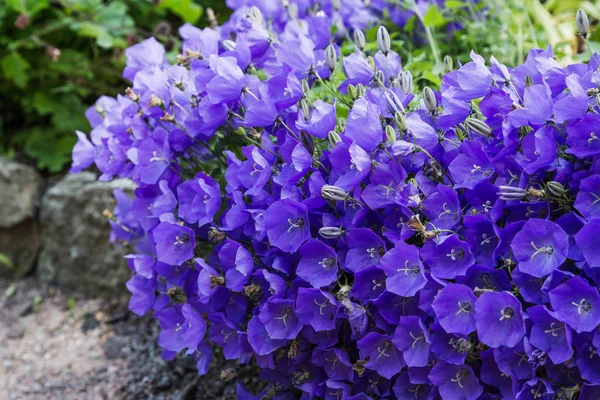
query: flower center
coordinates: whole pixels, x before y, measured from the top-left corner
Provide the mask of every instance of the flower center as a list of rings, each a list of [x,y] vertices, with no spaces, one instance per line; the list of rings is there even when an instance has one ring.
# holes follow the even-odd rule
[[[287,231],[289,233],[291,233],[292,229],[297,228],[301,228],[304,224],[304,219],[300,217],[298,218],[297,218],[295,222],[290,218],[288,218],[288,222],[290,225]]]
[[[252,176],[259,173],[263,172],[263,169],[259,169],[260,166],[256,163],[254,163],[253,166],[253,171],[250,172],[250,176]]]
[[[324,315],[323,310],[327,305],[327,299],[324,300],[323,303],[319,303],[316,298],[315,300],[314,298],[314,303],[319,306],[319,313],[320,315]]]
[[[447,257],[451,258],[452,261],[456,261],[458,259],[462,259],[462,258],[464,255],[464,250],[460,249],[459,250],[453,249],[451,249],[450,253],[446,254]]]
[[[189,242],[189,236],[186,234],[184,234],[180,236],[176,236],[174,244],[177,246],[185,244]]]
[[[405,260],[404,268],[401,268],[397,269],[397,272],[404,271],[405,275],[412,274],[413,276],[417,276],[420,272],[420,267],[417,265],[409,266],[409,261]]]
[[[587,313],[591,311],[592,310],[592,306],[590,302],[585,299],[583,299],[578,303],[572,302],[572,304],[578,308],[578,314],[582,315]]]
[[[541,247],[538,248],[533,241],[530,244],[533,249],[536,250],[531,256],[530,258],[533,259],[536,255],[541,254],[546,254],[549,256],[553,254],[553,247],[549,245]]]
[[[514,310],[510,307],[507,307],[502,310],[501,311],[501,316],[500,321],[502,321],[505,319],[510,319],[512,318],[514,314]]]
[[[590,138],[588,139],[588,143],[591,144],[596,140],[598,140],[599,139],[594,132],[591,132],[590,134]]]
[[[166,159],[165,158],[160,156],[157,152],[158,151],[153,151],[152,158],[150,158],[149,162],[162,161],[166,161]]]
[[[557,326],[560,325],[555,322],[552,322],[550,325],[550,329],[543,331],[548,334],[549,332],[553,337],[557,337],[559,332],[564,329],[564,326]]]
[[[472,305],[470,302],[464,301],[459,301],[458,304],[459,309],[456,313],[455,315],[458,316],[461,312],[468,313],[472,310]]]
[[[464,387],[461,381],[468,373],[468,371],[466,368],[462,368],[460,372],[457,373],[455,378],[451,378],[451,381],[457,383],[458,385],[461,389],[464,388]]]
[[[473,168],[471,171],[472,174],[479,172],[482,172],[482,170],[481,166],[479,166],[475,164],[474,163]]]
[[[480,244],[480,245],[484,246],[483,245],[491,243],[491,239],[489,238],[487,234],[483,233],[485,234],[482,234],[482,239],[483,239]]]
[[[379,346],[377,349],[377,350],[379,354],[377,358],[378,361],[382,356],[385,357],[390,357],[390,355],[388,352],[390,348],[391,344],[390,341],[386,340],[383,344],[383,346]]]
[[[329,269],[335,264],[335,260],[332,258],[328,258],[326,257],[321,261],[317,263],[322,266],[325,269]]]
[[[410,333],[409,333],[412,339],[414,339],[414,340],[411,347],[414,348],[415,348],[419,340],[424,339],[424,335],[416,337],[411,331]]]

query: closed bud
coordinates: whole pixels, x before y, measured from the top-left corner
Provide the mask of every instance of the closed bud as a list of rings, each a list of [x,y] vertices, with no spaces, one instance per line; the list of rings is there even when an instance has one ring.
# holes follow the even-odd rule
[[[396,78],[392,78],[394,79],[391,79],[389,86],[393,88],[400,88],[400,84],[398,79]]]
[[[525,85],[526,87],[530,87],[534,85],[534,83],[533,79],[530,75],[526,75],[525,80]]]
[[[342,228],[334,227],[321,227],[318,232],[320,236],[326,239],[336,239],[340,237],[343,233],[343,232]]]
[[[409,71],[402,71],[398,74],[399,88],[406,94],[411,93],[413,89],[413,77],[411,72]]]
[[[223,42],[223,47],[228,51],[234,51],[236,48],[236,43],[231,40],[227,39],[226,38]]]
[[[394,143],[397,139],[396,132],[392,126],[391,125],[387,125],[385,129],[385,132],[387,140],[390,143]]]
[[[376,83],[382,87],[385,87],[385,82],[384,84],[385,78],[385,76],[383,71],[379,70],[376,70],[374,76],[374,80]]]
[[[449,72],[453,70],[454,69],[453,60],[449,55],[446,55],[443,60],[444,65],[446,72]]]
[[[371,70],[375,71],[375,63],[373,57],[369,56],[367,59],[367,61]]]
[[[550,194],[552,197],[556,197],[558,198],[563,197],[566,191],[564,187],[561,183],[554,181],[550,181],[546,183],[546,193]]]
[[[597,94],[596,97],[596,102],[599,108],[600,106],[600,94]]]
[[[307,150],[311,155],[314,153],[315,148],[314,139],[312,135],[301,129],[300,134],[300,138],[302,143]]]
[[[423,90],[422,93],[423,100],[426,107],[430,112],[434,112],[437,108],[438,105],[437,100],[435,94],[431,88],[426,86]]]
[[[389,33],[383,25],[378,28],[377,33],[377,43],[380,51],[386,55],[390,51],[391,47],[391,40],[389,34]]]
[[[309,118],[309,113],[310,113],[308,104],[306,100],[305,99],[301,99],[300,104],[301,109],[304,116],[305,121],[307,121]]]
[[[344,201],[348,198],[348,194],[346,191],[339,187],[331,185],[323,185],[321,191],[321,195],[324,199],[334,201]]]
[[[348,87],[348,92],[349,96],[353,99],[356,99],[357,97],[357,92],[356,88],[353,84],[349,84]]]
[[[305,79],[304,78],[301,82],[303,95],[308,93],[310,89],[308,81]]]
[[[357,97],[364,97],[366,94],[366,90],[365,86],[361,83],[358,83],[356,87],[357,93]]]
[[[335,10],[339,10],[341,1],[339,0],[332,0],[331,5],[332,3],[332,8]]]
[[[335,148],[337,144],[338,142],[339,144],[342,140],[341,137],[338,133],[334,131],[330,131],[328,134],[328,140],[332,148]]]
[[[339,118],[338,121],[338,125],[341,131],[345,131],[346,127],[346,120],[343,118]]]
[[[583,9],[579,9],[576,14],[576,22],[577,32],[585,38],[586,38],[589,31],[590,26],[588,17],[586,13]]]
[[[291,3],[287,6],[289,18],[292,20],[296,20],[298,16],[298,5],[295,3]]]
[[[335,48],[331,44],[326,48],[325,53],[326,57],[326,61],[328,68],[332,71],[336,68],[337,64],[337,56]]]
[[[492,136],[492,132],[490,127],[483,121],[478,119],[472,118],[467,118],[466,123],[467,128],[472,131],[478,134],[483,136],[488,137]]]
[[[406,119],[405,115],[402,113],[399,112],[394,115],[394,119],[397,126],[400,130],[401,132],[405,132],[407,130]]]
[[[364,34],[361,29],[356,29],[353,33],[353,37],[356,47],[362,51],[364,48],[366,44],[366,39]]]
[[[262,13],[258,7],[254,6],[252,6],[249,11],[248,16],[252,19],[258,24],[262,25],[263,23],[263,17]]]
[[[527,193],[525,189],[517,187],[508,186],[499,186],[499,199],[507,201],[520,200],[525,197]]]
[[[402,103],[396,94],[391,90],[386,90],[384,93],[384,98],[386,102],[388,109],[392,115],[394,115],[398,112],[403,113],[405,112],[405,109]]]

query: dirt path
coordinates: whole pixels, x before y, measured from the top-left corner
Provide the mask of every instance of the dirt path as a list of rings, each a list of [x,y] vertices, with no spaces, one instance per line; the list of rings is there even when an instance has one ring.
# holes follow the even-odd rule
[[[215,360],[211,372],[203,377],[197,378],[193,361],[188,359],[178,359],[172,362],[161,360],[159,347],[155,343],[159,327],[149,318],[139,318],[126,310],[126,299],[107,300],[87,299],[82,295],[69,296],[56,289],[41,287],[32,278],[15,282],[0,279],[0,400],[27,399],[35,400],[140,399],[235,399],[235,381],[225,382],[219,379],[221,371],[236,365],[222,360]],[[254,370],[245,366],[238,376],[246,385],[255,388],[261,386]]]

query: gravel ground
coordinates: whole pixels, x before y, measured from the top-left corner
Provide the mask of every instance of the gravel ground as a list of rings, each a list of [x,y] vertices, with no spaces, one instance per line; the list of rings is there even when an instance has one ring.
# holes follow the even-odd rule
[[[127,298],[107,300],[89,299],[82,294],[66,294],[55,288],[43,287],[32,278],[18,281],[0,280],[0,399],[63,400],[128,399],[174,399],[185,400],[208,399],[235,399],[236,380],[239,380],[256,393],[263,386],[253,366],[246,366],[236,369],[236,364],[215,357],[211,371],[205,376],[197,377],[194,360],[181,358],[170,362],[162,360],[156,341],[159,329],[156,323],[149,317],[140,318],[127,311]],[[229,368],[238,370],[235,379],[226,382],[219,378],[222,371]]]

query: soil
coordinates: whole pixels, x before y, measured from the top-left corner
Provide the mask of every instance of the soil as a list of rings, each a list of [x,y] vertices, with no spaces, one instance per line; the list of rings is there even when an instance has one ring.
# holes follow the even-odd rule
[[[140,318],[127,310],[127,298],[111,299],[91,299],[80,293],[66,293],[56,288],[40,286],[32,277],[24,280],[14,281],[0,279],[0,400],[39,400],[154,399],[186,400],[235,399],[238,381],[256,394],[264,385],[258,377],[257,369],[251,365],[238,367],[235,363],[215,356],[211,369],[206,376],[197,376],[195,362],[190,358],[179,357],[172,361],[166,361],[161,358],[161,349],[156,343],[159,331],[157,323],[149,316]],[[233,379],[221,380],[221,371],[235,371]]]

